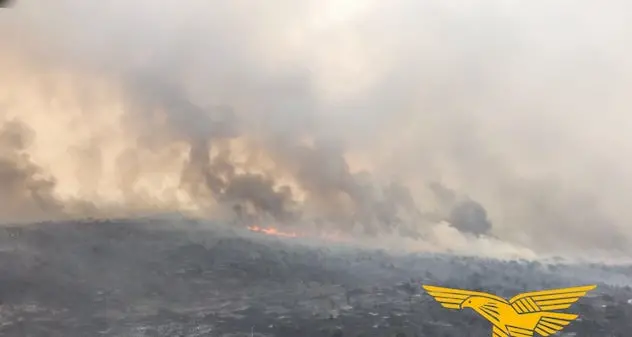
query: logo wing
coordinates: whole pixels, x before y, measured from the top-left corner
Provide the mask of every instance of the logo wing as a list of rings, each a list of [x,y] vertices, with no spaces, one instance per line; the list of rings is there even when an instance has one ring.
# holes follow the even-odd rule
[[[596,285],[585,286],[555,289],[525,293],[516,296],[509,300],[509,302],[515,311],[520,314],[527,313],[542,312],[541,317],[533,330],[543,336],[549,336],[561,330],[579,316],[578,315],[553,312],[548,312],[554,310],[559,310],[568,308],[582,297],[589,291],[595,289]]]
[[[509,337],[509,335],[504,331],[500,328],[494,325],[492,325],[492,337]]]
[[[426,290],[429,295],[431,296],[444,307],[450,309],[460,309],[463,302],[468,298],[472,296],[477,296],[491,298],[506,303],[507,301],[500,297],[488,293],[458,289],[426,285],[421,286]]]
[[[587,286],[573,287],[523,293],[515,296],[509,300],[509,302],[517,313],[526,313],[567,309],[574,303],[587,294],[587,292],[596,288],[596,285],[589,285]]]

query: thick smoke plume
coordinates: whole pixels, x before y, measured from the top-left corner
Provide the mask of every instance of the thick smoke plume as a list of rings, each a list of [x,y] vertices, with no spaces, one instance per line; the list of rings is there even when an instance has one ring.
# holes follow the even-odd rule
[[[14,121],[7,121],[0,131],[0,183],[2,187],[0,191],[0,212],[5,216],[11,217],[20,216],[32,216],[36,219],[39,217],[57,215],[62,211],[54,195],[55,181],[51,178],[43,176],[40,168],[33,163],[25,150],[32,140],[33,134],[25,125]]]
[[[468,240],[500,240],[544,252],[572,252],[598,249],[627,254],[632,231],[628,201],[632,194],[631,163],[624,155],[632,144],[626,132],[631,122],[627,93],[632,77],[627,41],[632,40],[629,6],[625,1],[596,5],[566,1],[551,3],[409,1],[233,1],[104,1],[22,1],[0,12],[0,121],[0,217],[4,222],[83,216],[111,216],[166,212],[183,212],[244,225],[266,223],[312,231],[401,236],[421,242],[456,230]]]

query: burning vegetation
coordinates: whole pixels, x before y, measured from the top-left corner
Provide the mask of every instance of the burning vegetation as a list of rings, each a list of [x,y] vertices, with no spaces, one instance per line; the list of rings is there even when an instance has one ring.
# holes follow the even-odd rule
[[[631,267],[604,263],[632,256],[631,161],[624,155],[632,147],[629,91],[631,78],[629,2],[492,2],[478,7],[437,0],[349,1],[342,0],[180,1],[137,0],[133,1],[28,0],[0,13],[0,298],[0,336],[87,336],[414,337],[490,336],[487,323],[445,312],[419,291],[422,282],[489,291],[506,297],[522,291],[597,282],[600,292],[575,307],[582,317],[565,331],[578,337],[631,335]],[[574,258],[570,264],[545,259],[554,254]],[[581,262],[586,254],[601,263]]]
[[[295,233],[281,231],[273,227],[267,227],[267,228],[256,226],[249,226],[248,229],[254,232],[257,232],[275,236],[286,237],[297,237],[297,234]]]

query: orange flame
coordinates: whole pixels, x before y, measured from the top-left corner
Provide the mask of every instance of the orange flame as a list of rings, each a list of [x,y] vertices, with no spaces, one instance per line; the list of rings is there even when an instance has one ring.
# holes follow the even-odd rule
[[[262,227],[254,225],[252,226],[248,226],[247,229],[254,232],[281,237],[298,238],[296,237],[310,238],[323,239],[330,242],[347,243],[351,242],[351,240],[340,233],[336,232],[332,232],[325,234],[324,233],[318,234],[315,233],[311,234],[305,233],[301,233],[300,235],[295,232],[288,232],[282,231],[274,227]]]
[[[292,232],[284,232],[277,229],[273,227],[265,228],[257,226],[249,226],[248,229],[254,232],[265,233],[263,234],[272,235],[286,237],[297,237],[297,234]]]

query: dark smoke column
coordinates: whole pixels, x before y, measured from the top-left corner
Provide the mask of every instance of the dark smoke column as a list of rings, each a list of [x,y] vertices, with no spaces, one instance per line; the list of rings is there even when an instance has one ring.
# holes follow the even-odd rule
[[[467,200],[459,203],[452,209],[449,219],[450,224],[457,229],[462,232],[478,235],[488,234],[492,226],[487,216],[487,212],[481,205],[474,201]]]
[[[0,0],[0,8],[6,8],[10,7],[14,4],[14,0]]]

